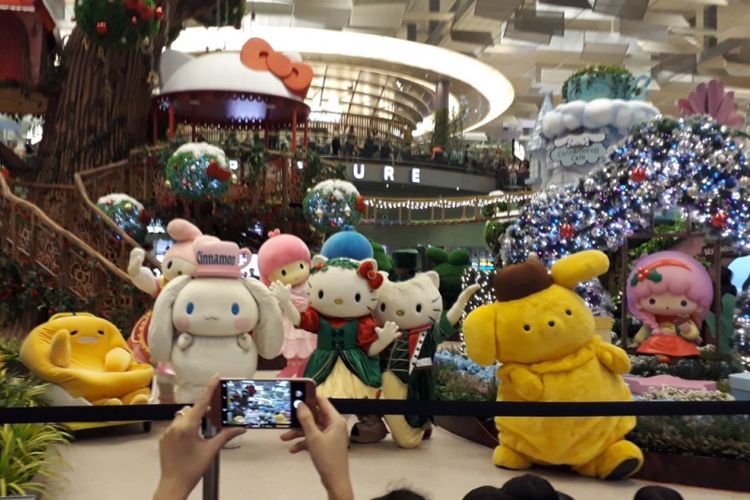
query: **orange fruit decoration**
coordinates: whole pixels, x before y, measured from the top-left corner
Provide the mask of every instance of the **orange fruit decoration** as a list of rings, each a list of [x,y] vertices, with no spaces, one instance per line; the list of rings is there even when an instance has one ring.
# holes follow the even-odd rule
[[[264,71],[269,69],[267,62],[269,54],[273,53],[273,49],[265,40],[258,38],[250,38],[243,46],[240,54],[241,62],[247,67],[254,70],[260,70]]]

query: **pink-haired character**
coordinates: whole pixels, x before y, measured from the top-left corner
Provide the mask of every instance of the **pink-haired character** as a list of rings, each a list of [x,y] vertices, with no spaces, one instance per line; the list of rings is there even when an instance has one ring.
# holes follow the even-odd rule
[[[300,312],[306,311],[309,306],[305,288],[310,273],[311,261],[311,254],[305,243],[299,237],[289,234],[281,234],[280,230],[276,229],[268,233],[269,239],[258,249],[258,264],[261,281],[267,286],[277,281],[291,286],[291,299],[296,309]],[[284,342],[281,354],[287,359],[287,366],[279,373],[279,377],[302,377],[305,367],[310,356],[317,346],[317,336],[307,331],[294,327],[289,319],[284,317]]]
[[[643,323],[635,338],[640,354],[655,355],[667,361],[672,357],[687,357],[700,355],[696,345],[701,343],[700,328],[711,305],[714,291],[711,278],[703,266],[690,256],[677,251],[664,251],[641,257],[636,263],[629,277],[626,290],[628,310],[631,315]]]

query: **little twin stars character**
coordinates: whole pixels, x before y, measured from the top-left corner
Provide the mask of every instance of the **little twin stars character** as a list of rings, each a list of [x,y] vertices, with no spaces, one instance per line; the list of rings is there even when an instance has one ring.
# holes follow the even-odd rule
[[[310,302],[306,294],[307,282],[310,275],[311,261],[310,251],[304,242],[296,236],[289,234],[283,234],[277,229],[268,233],[269,239],[258,249],[258,264],[261,281],[267,286],[277,281],[290,287],[290,298],[295,308],[302,314],[309,306]],[[281,354],[287,359],[287,365],[278,375],[283,378],[294,377],[302,377],[309,358],[317,344],[317,336],[303,329],[295,327],[289,318],[284,317],[284,342]]]
[[[713,300],[713,285],[709,275],[701,264],[688,255],[674,251],[666,251],[644,256],[636,262],[627,282],[627,300],[629,313],[644,324],[634,338],[639,345],[637,352],[641,354],[654,355],[669,360],[669,358],[699,356],[699,351],[696,345],[701,343],[700,328]]]

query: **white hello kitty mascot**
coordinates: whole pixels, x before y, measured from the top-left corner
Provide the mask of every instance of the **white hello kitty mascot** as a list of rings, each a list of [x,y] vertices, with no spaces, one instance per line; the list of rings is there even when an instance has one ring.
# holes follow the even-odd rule
[[[456,327],[469,300],[480,287],[474,284],[462,291],[455,303],[447,312],[443,312],[442,300],[439,289],[439,274],[429,270],[405,281],[397,282],[385,281],[378,294],[378,301],[374,314],[378,324],[397,323],[401,335],[391,346],[387,352],[387,360],[382,382],[383,397],[388,399],[435,400],[435,383],[432,371],[433,361],[438,345],[456,333]],[[417,415],[385,415],[386,421],[395,441],[401,447],[414,448],[421,442],[431,419]]]
[[[197,266],[191,276],[180,276],[171,280],[157,298],[149,330],[149,346],[153,360],[170,362],[175,372],[176,400],[180,403],[194,402],[214,373],[218,373],[224,377],[251,378],[256,371],[258,355],[270,359],[280,355],[283,338],[282,316],[276,301],[263,284],[253,278],[241,279],[240,256],[250,259],[250,250],[240,250],[236,243],[223,241],[208,241],[196,245],[195,258]]]
[[[291,298],[291,286],[277,281],[271,285],[271,291],[276,297],[284,314],[297,326],[318,335],[317,346],[306,366],[303,376],[313,378],[317,384],[317,393],[322,396],[336,398],[378,398],[381,382],[381,372],[379,354],[400,335],[396,323],[388,321],[378,328],[371,314],[377,302],[377,292],[384,280],[374,259],[358,261],[347,258],[336,258],[329,260],[319,255],[313,258],[307,289],[310,305],[302,314],[297,310]],[[353,430],[352,440],[359,442],[375,442],[385,437],[385,429],[370,431],[361,421]]]

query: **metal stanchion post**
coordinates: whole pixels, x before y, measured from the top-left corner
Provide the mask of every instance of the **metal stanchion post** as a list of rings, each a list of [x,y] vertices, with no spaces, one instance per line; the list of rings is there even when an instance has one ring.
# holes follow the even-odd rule
[[[219,500],[219,459],[220,453],[217,453],[211,464],[210,464],[203,477],[203,500]],[[203,432],[204,437],[209,438],[214,437],[218,431],[209,421],[204,419]]]

